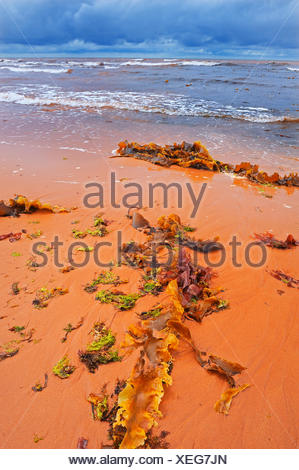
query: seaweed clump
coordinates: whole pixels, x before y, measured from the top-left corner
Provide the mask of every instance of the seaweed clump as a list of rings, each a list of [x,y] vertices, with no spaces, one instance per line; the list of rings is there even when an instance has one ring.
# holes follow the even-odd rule
[[[85,351],[79,350],[78,354],[80,361],[84,363],[89,371],[93,374],[100,364],[106,364],[112,362],[120,361],[121,359],[118,354],[118,351],[112,348],[114,345],[116,340],[115,337],[110,330],[106,328],[104,322],[95,323],[91,332],[94,338],[92,342],[88,344]]]
[[[290,249],[296,246],[299,246],[299,241],[295,240],[293,236],[294,235],[289,234],[286,239],[285,241],[280,240],[275,238],[273,234],[269,232],[266,232],[262,234],[255,234],[255,238],[259,240],[268,247],[280,249]]]
[[[48,289],[45,287],[40,288],[36,293],[36,297],[32,302],[35,308],[39,309],[46,308],[48,305],[50,299],[55,297],[56,296],[60,295],[64,295],[68,293],[68,289],[56,288]]]
[[[59,360],[52,370],[54,374],[55,375],[62,379],[66,379],[67,378],[74,372],[75,368],[75,366],[70,365],[70,363],[69,359],[66,354],[61,360]]]
[[[3,200],[0,203],[0,216],[12,216],[16,217],[23,213],[30,213],[34,212],[38,210],[44,210],[56,213],[69,212],[70,211],[64,208],[55,205],[53,206],[48,203],[42,203],[38,200],[31,201],[26,197],[21,195],[17,195],[14,199],[9,199],[8,204],[5,204]]]
[[[70,323],[64,328],[65,334],[63,338],[61,340],[62,343],[66,341],[69,334],[73,331],[81,327],[83,324],[84,319],[82,317],[79,322],[74,326]]]
[[[288,175],[281,176],[276,172],[269,176],[265,171],[260,171],[258,165],[245,162],[235,165],[217,160],[213,159],[204,145],[199,140],[192,144],[185,142],[162,146],[151,143],[147,145],[141,145],[135,142],[122,141],[118,145],[118,152],[121,157],[130,157],[147,161],[159,165],[167,167],[175,165],[185,168],[192,168],[208,170],[216,172],[224,172],[233,173],[245,177],[251,181],[261,184],[268,184],[282,186],[294,186],[299,187],[299,177],[297,173],[291,173]]]
[[[122,292],[112,292],[108,290],[101,290],[97,292],[95,299],[103,303],[109,303],[113,304],[120,310],[128,310],[134,307],[136,302],[140,296],[140,294],[126,294]]]
[[[125,280],[121,280],[119,276],[115,274],[112,270],[111,270],[100,273],[93,281],[92,281],[84,287],[84,291],[91,293],[95,292],[97,289],[99,284],[105,285],[109,285],[110,284],[116,286],[120,285],[121,284],[129,282]]]
[[[32,388],[33,391],[36,392],[40,392],[44,390],[47,386],[48,382],[48,375],[49,374],[45,373],[44,383],[43,385],[39,382],[36,383]]]
[[[290,276],[279,270],[273,270],[269,272],[271,276],[272,276],[276,279],[281,281],[286,284],[287,287],[290,287],[299,289],[299,279],[295,279],[294,277]]]

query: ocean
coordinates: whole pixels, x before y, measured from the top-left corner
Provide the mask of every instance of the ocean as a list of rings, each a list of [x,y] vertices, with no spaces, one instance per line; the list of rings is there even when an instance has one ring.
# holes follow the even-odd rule
[[[232,162],[248,160],[255,161],[266,169],[282,167],[286,171],[298,171],[298,151],[296,135],[298,128],[298,62],[179,59],[132,59],[32,58],[22,59],[6,58],[0,60],[0,143],[4,145],[32,145],[50,148],[54,146],[63,150],[69,148],[91,153],[111,152],[116,147],[119,140],[126,139],[145,143],[151,140],[161,144],[184,140],[201,140],[217,158],[228,153]]]

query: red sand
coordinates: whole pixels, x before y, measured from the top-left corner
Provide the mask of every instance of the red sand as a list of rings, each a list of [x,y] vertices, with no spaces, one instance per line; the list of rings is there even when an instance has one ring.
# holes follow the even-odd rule
[[[163,209],[161,195],[157,195],[155,208],[143,210],[144,216],[154,224],[159,215],[176,212],[184,223],[196,227],[195,237],[206,239],[218,235],[227,248],[227,259],[224,265],[216,270],[218,275],[212,283],[225,289],[223,296],[230,304],[229,308],[205,318],[201,324],[187,320],[196,344],[202,349],[244,365],[247,369],[236,382],[252,385],[234,399],[228,416],[216,413],[213,406],[227,386],[219,377],[209,374],[199,366],[190,347],[182,342],[174,354],[173,385],[167,389],[161,405],[162,416],[155,431],[165,430],[169,432],[167,439],[171,448],[294,448],[298,447],[299,397],[298,383],[299,367],[296,355],[298,348],[298,290],[289,288],[268,274],[265,269],[279,269],[298,278],[298,248],[287,250],[267,249],[268,258],[265,266],[256,269],[244,264],[244,245],[252,241],[252,234],[271,230],[281,240],[291,233],[298,239],[298,189],[266,188],[266,193],[274,197],[266,199],[258,187],[244,180],[197,170],[163,169],[137,160],[99,158],[78,152],[60,151],[45,153],[41,165],[38,152],[23,148],[21,158],[14,149],[5,147],[6,166],[2,171],[1,197],[5,200],[17,193],[67,207],[79,206],[68,214],[37,213],[16,218],[0,218],[1,234],[26,229],[29,234],[41,229],[43,236],[33,241],[46,241],[49,245],[56,234],[65,244],[61,258],[65,262],[68,245],[75,241],[71,234],[73,228],[82,229],[92,225],[93,216],[99,212],[113,222],[109,227],[109,234],[99,241],[115,241],[117,230],[123,230],[123,241],[142,241],[146,237],[131,227],[125,208],[111,209],[107,198],[104,209],[83,209],[82,200],[85,193],[83,184],[92,181],[103,183],[109,179],[110,171],[115,171],[117,179],[129,178],[118,183],[118,194],[128,194],[122,185],[133,181],[142,184],[144,191],[143,207],[148,207],[147,182],[191,182],[197,192],[202,182],[209,184],[195,220],[190,218],[191,202],[185,191],[183,209],[177,209],[174,199],[168,209]],[[84,348],[90,339],[89,332],[94,322],[101,319],[116,333],[117,345],[122,341],[128,325],[137,321],[136,313],[151,308],[159,299],[149,295],[137,301],[136,308],[127,312],[118,312],[110,305],[102,305],[94,300],[94,294],[87,294],[82,288],[101,269],[91,262],[85,267],[63,274],[52,263],[53,254],[48,265],[33,272],[26,267],[33,242],[24,235],[20,241],[11,244],[8,240],[0,241],[1,268],[0,317],[1,344],[16,338],[17,334],[7,330],[14,325],[27,325],[35,330],[34,336],[39,342],[24,343],[17,355],[0,363],[2,381],[0,394],[1,448],[75,448],[79,437],[88,438],[88,448],[98,448],[108,443],[107,424],[92,420],[91,406],[86,400],[90,392],[99,393],[104,383],[112,392],[117,378],[126,380],[137,357],[133,355],[120,362],[100,366],[96,374],[90,374],[78,358],[77,351]],[[69,288],[69,294],[51,300],[47,308],[38,311],[32,304],[36,290],[42,286]],[[53,375],[52,368],[66,352],[77,369],[67,380],[61,380]],[[140,272],[123,267],[114,269],[121,277],[130,280],[123,290],[136,293]],[[243,264],[243,268],[233,268],[228,243],[235,234],[242,243],[238,261]],[[69,335],[67,342],[61,343],[64,327],[69,323],[76,324],[83,317],[84,325]],[[43,381],[45,371],[49,376],[48,387],[39,394],[30,389],[38,381]],[[12,282],[19,282],[20,295],[11,295]],[[105,251],[107,260],[116,259],[114,248]],[[83,240],[92,246],[96,241],[89,236]],[[35,444],[34,435],[44,438]],[[14,251],[22,253],[19,257],[11,256]],[[218,255],[213,253],[210,260],[218,260]],[[80,184],[56,182],[72,180]],[[15,174],[11,172],[20,167],[24,169]],[[83,259],[83,253],[75,255],[76,259]],[[79,225],[70,224],[73,220],[80,220]],[[277,290],[283,290],[285,294],[279,295]]]

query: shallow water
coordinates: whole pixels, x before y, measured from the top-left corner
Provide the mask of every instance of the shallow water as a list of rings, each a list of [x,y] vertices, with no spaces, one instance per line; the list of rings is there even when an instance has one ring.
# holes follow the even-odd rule
[[[30,140],[46,146],[53,145],[53,132],[57,146],[77,148],[97,153],[102,147],[101,142],[103,136],[110,141],[108,147],[112,151],[120,138],[134,139],[145,142],[150,138],[161,143],[183,140],[201,139],[218,157],[224,152],[231,154],[233,160],[246,158],[256,160],[261,164],[277,168],[281,165],[290,171],[298,169],[298,153],[296,135],[298,128],[298,63],[292,62],[157,59],[153,60],[131,59],[2,59],[0,63],[0,118],[2,122],[0,140],[3,144],[12,145]]]

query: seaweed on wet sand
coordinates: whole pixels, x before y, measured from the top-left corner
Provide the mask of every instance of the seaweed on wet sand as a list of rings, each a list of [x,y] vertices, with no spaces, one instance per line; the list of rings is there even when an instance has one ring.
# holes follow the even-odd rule
[[[16,217],[23,213],[30,213],[34,212],[38,210],[44,210],[56,213],[64,212],[68,212],[70,211],[62,207],[57,206],[53,206],[48,203],[42,203],[38,200],[34,200],[30,201],[27,197],[21,195],[17,195],[14,199],[10,199],[6,205],[3,200],[0,203],[0,216],[11,216]]]
[[[22,233],[23,232],[19,232],[15,233],[11,232],[6,234],[0,235],[0,241],[8,238],[11,243],[17,241],[21,239]]]
[[[74,371],[76,366],[70,365],[70,361],[67,355],[66,355],[61,359],[59,360],[53,368],[52,370],[54,375],[58,376],[61,379],[65,379],[69,377]]]
[[[88,439],[84,438],[85,437],[80,437],[78,440],[77,445],[77,449],[86,449],[88,445]]]
[[[92,410],[93,420],[105,421],[109,410],[108,405],[108,395],[103,393],[103,394],[99,396],[92,393],[88,396],[87,400],[90,404],[91,402]]]
[[[260,171],[258,165],[245,162],[235,165],[217,160],[213,159],[204,145],[199,141],[192,144],[184,142],[177,144],[161,146],[151,143],[147,145],[141,145],[135,142],[124,141],[118,144],[118,152],[120,157],[129,157],[144,160],[159,165],[167,167],[175,165],[185,168],[190,168],[203,169],[218,172],[227,172],[246,177],[249,180],[259,184],[268,184],[282,186],[294,186],[299,187],[299,177],[297,173],[291,173],[288,175],[281,176],[277,173],[270,175],[263,171]]]
[[[229,410],[232,402],[233,397],[237,395],[242,391],[249,387],[251,385],[247,384],[243,384],[243,385],[227,389],[223,394],[222,392],[220,399],[215,403],[214,407],[215,411],[227,415],[229,414]]]
[[[294,247],[299,246],[299,241],[294,239],[293,235],[289,234],[286,239],[285,241],[280,240],[275,238],[273,234],[269,232],[264,232],[266,233],[258,234],[254,234],[255,238],[259,240],[268,247],[280,249],[290,249]]]
[[[147,311],[144,311],[137,315],[143,320],[146,320],[152,318],[156,318],[160,316],[162,312],[163,307],[158,305],[158,306],[155,307]]]
[[[276,279],[281,281],[288,287],[296,288],[299,289],[299,279],[295,279],[295,278],[285,273],[280,270],[273,270],[268,273]],[[283,293],[283,291],[279,291],[282,293]]]
[[[73,331],[79,328],[83,325],[83,320],[84,322],[83,316],[80,321],[74,326],[70,323],[64,328],[65,334],[63,338],[61,340],[62,343],[66,341],[69,334]]]
[[[87,292],[92,293],[96,291],[98,287],[99,284],[105,285],[109,285],[110,284],[116,286],[129,282],[126,280],[121,280],[119,276],[115,274],[112,270],[108,270],[110,271],[105,271],[100,273],[91,283],[85,285],[84,290]]]
[[[106,364],[112,362],[120,361],[121,359],[118,354],[117,350],[113,349],[116,340],[111,330],[107,329],[103,322],[96,322],[92,328],[91,333],[93,336],[93,341],[88,344],[85,351],[79,350],[78,353],[80,361],[83,362],[91,373],[93,374],[100,364]]]
[[[60,295],[64,295],[68,293],[68,289],[59,288],[55,288],[49,289],[45,287],[41,287],[36,293],[36,297],[32,302],[35,308],[40,309],[45,308],[48,306],[49,300],[55,297]]]
[[[95,299],[102,303],[106,303],[113,304],[120,310],[128,310],[134,307],[136,302],[140,296],[140,294],[132,293],[134,294],[126,294],[122,292],[114,292],[107,290],[101,290],[97,292]]]
[[[36,383],[32,388],[33,391],[36,392],[40,392],[44,390],[47,386],[48,382],[48,375],[49,374],[45,373],[44,378],[44,383],[43,385],[39,382]]]
[[[20,292],[20,290],[18,286],[19,283],[18,282],[14,282],[11,287],[12,291],[13,296],[14,295],[18,295]]]

